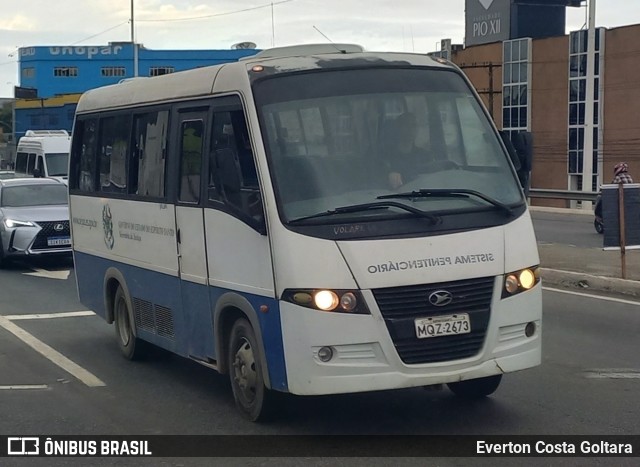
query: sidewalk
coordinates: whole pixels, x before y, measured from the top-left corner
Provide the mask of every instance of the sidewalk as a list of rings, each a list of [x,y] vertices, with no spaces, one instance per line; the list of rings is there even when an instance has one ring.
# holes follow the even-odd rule
[[[541,263],[543,284],[547,285],[567,287],[622,294],[640,298],[640,250],[626,250],[626,280],[622,279],[621,256],[620,251],[605,251],[601,248],[582,248],[569,245],[553,244],[542,244],[538,244]]]
[[[622,264],[620,251],[605,251],[600,247],[596,248],[578,247],[571,245],[555,243],[541,243],[538,246],[543,284],[548,286],[574,288],[585,291],[589,290],[627,295],[631,298],[640,298],[640,250],[627,250],[625,255],[626,261],[626,279],[622,279]],[[592,211],[587,209],[574,209],[531,206],[529,210],[533,211],[593,216]]]

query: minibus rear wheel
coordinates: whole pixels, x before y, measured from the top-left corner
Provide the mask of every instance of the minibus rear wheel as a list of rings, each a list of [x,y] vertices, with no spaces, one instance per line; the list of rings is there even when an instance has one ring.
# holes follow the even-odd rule
[[[143,357],[144,351],[144,343],[135,337],[134,328],[134,324],[131,320],[131,315],[125,293],[122,287],[118,286],[113,303],[113,312],[116,334],[119,346],[125,358],[132,360],[137,360]]]
[[[448,383],[447,385],[452,392],[458,396],[470,399],[475,399],[485,397],[495,392],[501,381],[503,375],[499,374],[487,377],[468,380],[452,383]]]
[[[274,394],[264,385],[264,370],[261,363],[261,350],[257,343],[254,330],[246,319],[240,318],[235,321],[232,327],[229,340],[228,365],[233,395],[237,407],[244,417],[251,421],[265,421],[272,413]]]

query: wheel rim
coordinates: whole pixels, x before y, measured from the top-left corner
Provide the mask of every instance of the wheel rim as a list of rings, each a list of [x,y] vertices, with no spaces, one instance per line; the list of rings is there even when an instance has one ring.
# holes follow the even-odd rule
[[[124,299],[120,299],[117,304],[116,312],[117,314],[117,320],[118,334],[122,345],[126,347],[129,343],[131,339],[131,329],[130,325],[128,312],[126,304]]]
[[[257,385],[256,383],[258,378],[254,353],[250,343],[246,338],[242,338],[234,355],[233,368],[235,385],[239,389],[238,394],[241,397],[243,405],[250,405],[256,398]]]

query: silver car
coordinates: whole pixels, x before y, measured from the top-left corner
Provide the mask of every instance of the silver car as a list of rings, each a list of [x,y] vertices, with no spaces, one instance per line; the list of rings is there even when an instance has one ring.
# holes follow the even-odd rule
[[[71,255],[71,246],[67,186],[58,180],[45,178],[15,178],[17,179],[0,180],[0,265],[8,259],[29,256]]]

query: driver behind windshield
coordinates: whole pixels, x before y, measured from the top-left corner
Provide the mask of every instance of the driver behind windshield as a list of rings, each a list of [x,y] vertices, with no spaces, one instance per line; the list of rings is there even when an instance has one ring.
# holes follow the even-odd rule
[[[415,144],[416,136],[417,132],[415,116],[411,113],[403,113],[394,120],[390,122],[390,127],[383,144],[386,149],[385,153],[389,170],[388,175],[388,183],[392,189],[396,189],[415,178],[418,166],[425,164],[430,157],[428,152]]]

